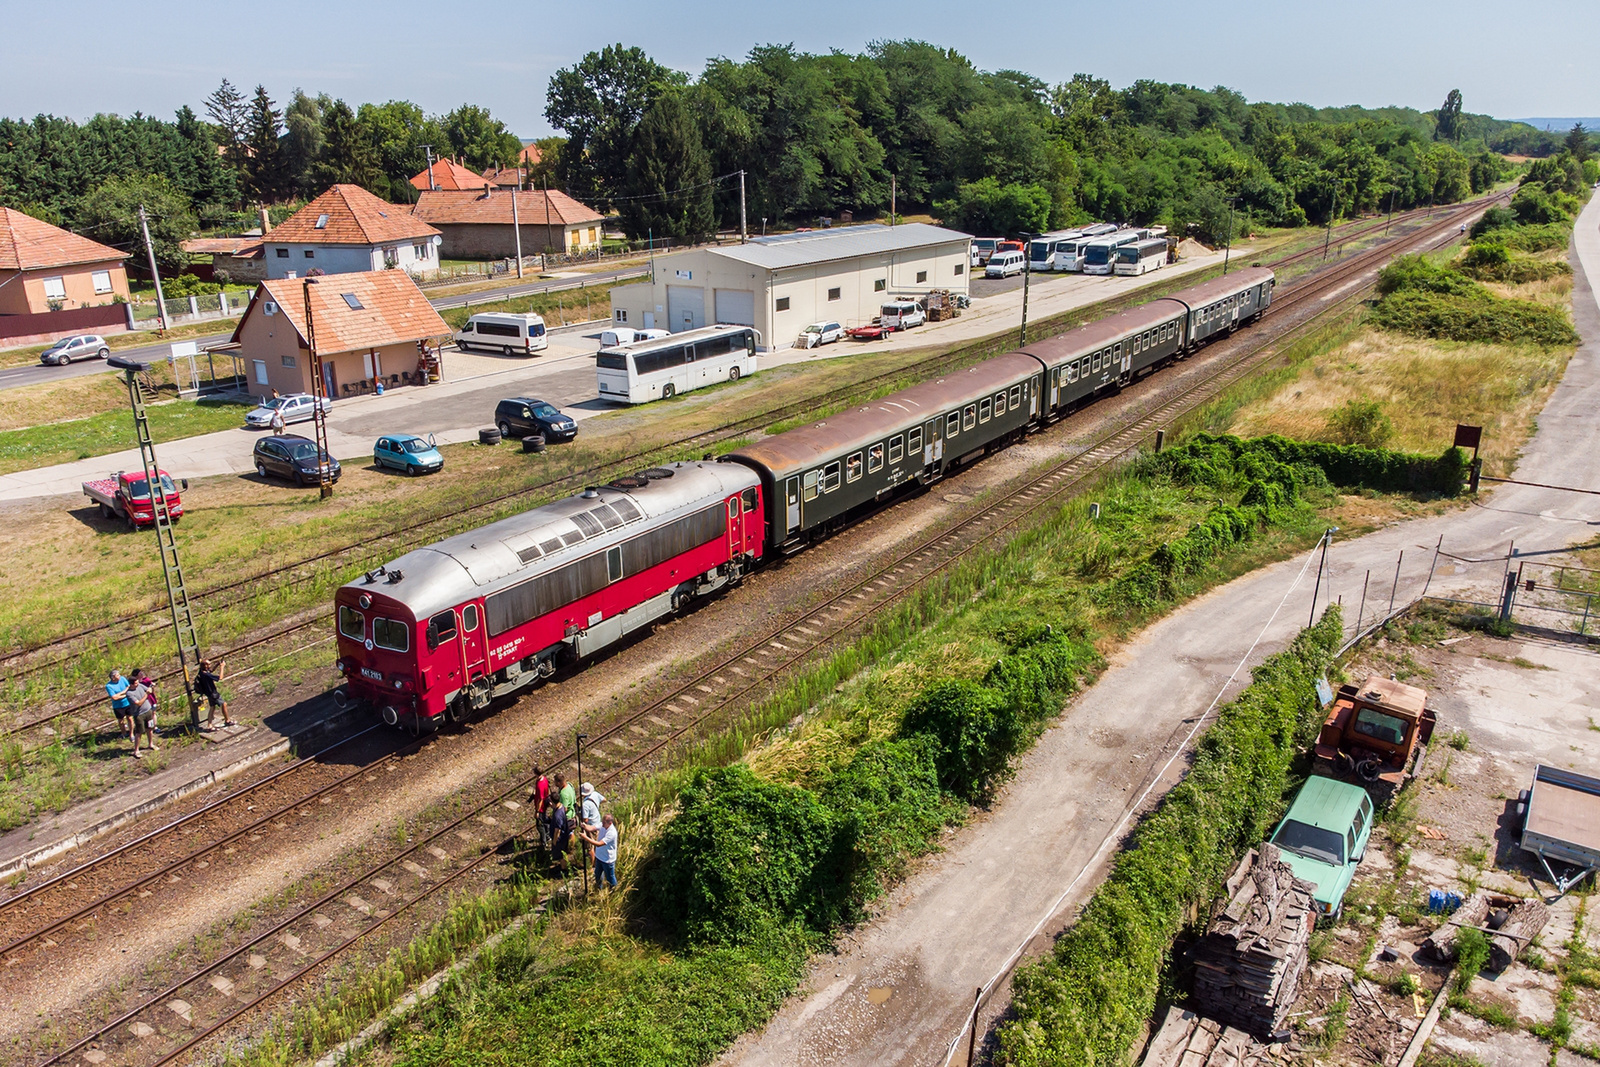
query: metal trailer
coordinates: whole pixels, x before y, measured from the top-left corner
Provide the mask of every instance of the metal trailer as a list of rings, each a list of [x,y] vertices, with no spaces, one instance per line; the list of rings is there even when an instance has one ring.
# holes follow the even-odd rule
[[[1563,894],[1600,867],[1600,778],[1542,764],[1537,766],[1531,788],[1521,793],[1517,807],[1522,826],[1520,847],[1538,857],[1548,876]],[[1576,872],[1565,877],[1558,875],[1552,866],[1552,861],[1575,868]]]
[[[1034,356],[1012,353],[884,397],[869,404],[767,438],[725,455],[722,460],[750,467],[760,475],[768,507],[768,544],[789,553],[845,524],[857,509],[889,498],[913,484],[928,484],[990,451],[1025,435],[1039,418],[1041,366]]]

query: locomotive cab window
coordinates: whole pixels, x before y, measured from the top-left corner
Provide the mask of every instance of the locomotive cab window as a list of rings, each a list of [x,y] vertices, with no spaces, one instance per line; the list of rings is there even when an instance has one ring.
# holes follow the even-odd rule
[[[946,419],[946,437],[953,437],[957,435],[960,429],[960,414],[957,412],[951,412]]]
[[[377,647],[392,651],[405,652],[409,650],[409,630],[405,623],[395,620],[378,618],[373,620],[373,642]],[[452,622],[452,636],[454,631]]]
[[[808,502],[815,500],[818,494],[819,471],[813,470],[805,473],[803,480],[803,499]]]
[[[743,491],[742,495],[743,506],[746,513],[754,512],[757,508],[758,504],[758,493],[756,488],[752,487]]]
[[[869,473],[878,471],[882,467],[884,460],[884,446],[881,442],[868,447],[867,456],[867,469]]]
[[[850,455],[846,460],[845,477],[847,482],[854,482],[860,479],[862,472],[863,455],[860,451]]]
[[[341,605],[339,611],[339,630],[341,635],[361,642],[365,638],[364,625],[364,616],[356,610],[346,605]]]
[[[430,650],[437,649],[444,641],[454,638],[457,633],[456,617],[453,611],[447,610],[434,616],[429,620],[426,630],[426,640]]]
[[[923,440],[922,436],[923,432],[920,426],[909,431],[906,435],[906,446],[908,451],[912,453],[917,453],[921,451],[923,446]]]
[[[898,435],[890,440],[889,445],[889,458],[891,463],[896,463],[900,462],[903,456],[902,445],[902,437]]]
[[[616,582],[623,577],[622,551],[619,545],[606,550],[606,562],[609,581]],[[730,502],[730,512],[734,506],[733,502]]]
[[[966,430],[971,430],[976,424],[976,405],[969,404],[963,409],[962,416],[962,428]]]
[[[840,483],[841,465],[837,460],[826,465],[823,469],[820,490],[825,493],[837,489]]]
[[[462,608],[462,630],[468,634],[478,631],[479,621],[479,610],[476,605],[470,604]]]
[[[980,402],[978,418],[980,422],[985,423],[989,421],[993,412],[993,404],[991,398],[985,398]]]

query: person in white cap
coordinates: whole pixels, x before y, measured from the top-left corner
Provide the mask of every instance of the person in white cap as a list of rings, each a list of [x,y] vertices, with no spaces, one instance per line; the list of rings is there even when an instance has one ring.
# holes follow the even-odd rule
[[[581,802],[581,812],[580,821],[585,829],[596,830],[601,826],[601,817],[599,805],[604,802],[605,797],[597,792],[591,783],[585,782],[580,786]]]

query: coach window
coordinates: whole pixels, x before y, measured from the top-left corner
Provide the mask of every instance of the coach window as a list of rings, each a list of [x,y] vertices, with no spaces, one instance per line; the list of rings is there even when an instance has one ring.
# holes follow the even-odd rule
[[[1003,391],[996,394],[994,398],[994,413],[997,417],[1004,414],[1007,406],[1006,401],[1006,393]]]
[[[946,423],[946,437],[953,437],[958,434],[960,427],[960,416],[958,412],[952,412],[947,416]]]
[[[375,646],[388,650],[404,652],[409,650],[409,632],[407,626],[401,621],[378,618],[373,620],[373,639]],[[452,613],[452,637],[454,632]]]
[[[346,605],[341,605],[339,611],[339,632],[345,637],[360,641],[364,640],[364,618],[360,612]]]
[[[969,404],[963,409],[962,416],[962,428],[965,430],[971,430],[976,424],[976,405]]]
[[[758,502],[758,492],[756,488],[752,487],[743,491],[742,495],[743,508],[746,513],[751,513],[757,510]]]
[[[834,491],[840,484],[841,465],[837,460],[823,467],[820,490],[824,493]]]
[[[1075,361],[1068,364],[1066,369],[1067,373],[1067,379],[1069,383],[1078,381],[1078,363]]]
[[[986,397],[980,402],[978,416],[979,422],[984,423],[988,422],[992,414],[993,408],[992,400]]]
[[[906,446],[908,451],[912,453],[917,453],[921,451],[923,446],[923,432],[920,426],[909,431],[906,435]]]
[[[863,455],[860,451],[847,457],[845,469],[845,477],[847,482],[854,482],[860,479],[862,472]]]
[[[1012,386],[1009,392],[1010,396],[1010,407],[1014,409],[1020,406],[1022,393],[1022,386]]]
[[[891,463],[899,463],[903,456],[903,450],[902,437],[898,435],[890,440],[889,445],[889,459]]]
[[[878,443],[869,447],[867,454],[867,469],[869,473],[878,471],[883,466],[884,458],[884,443]]]
[[[619,581],[623,575],[622,554],[620,545],[606,550],[606,561],[609,582]],[[733,505],[730,501],[730,511]]]
[[[803,480],[803,499],[808,502],[816,499],[818,492],[819,471],[813,470],[805,473]]]
[[[426,640],[430,650],[437,649],[443,642],[456,636],[457,630],[456,617],[453,611],[447,610],[437,614],[430,619],[426,629]]]
[[[1101,353],[1097,352],[1092,355],[1091,371],[1098,372],[1101,368],[1102,357]]]
[[[476,605],[470,604],[463,607],[462,612],[462,628],[465,633],[473,633],[477,631],[479,624],[479,610]]]

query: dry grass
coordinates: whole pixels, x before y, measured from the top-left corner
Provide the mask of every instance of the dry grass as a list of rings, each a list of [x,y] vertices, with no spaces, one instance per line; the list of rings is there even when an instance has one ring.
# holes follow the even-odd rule
[[[1573,281],[1571,275],[1563,275],[1540,281],[1517,285],[1493,282],[1483,283],[1488,290],[1498,297],[1525,300],[1541,304],[1570,309]]]
[[[1228,431],[1246,436],[1274,433],[1300,439],[1331,439],[1326,425],[1329,414],[1350,400],[1377,401],[1395,425],[1390,447],[1437,454],[1450,444],[1457,422],[1484,426],[1485,473],[1502,475],[1511,471],[1520,448],[1534,430],[1536,416],[1565,369],[1572,350],[1519,346],[1451,343],[1407,338],[1365,327],[1343,343],[1300,364],[1297,375],[1274,392],[1244,405],[1233,415]]]

